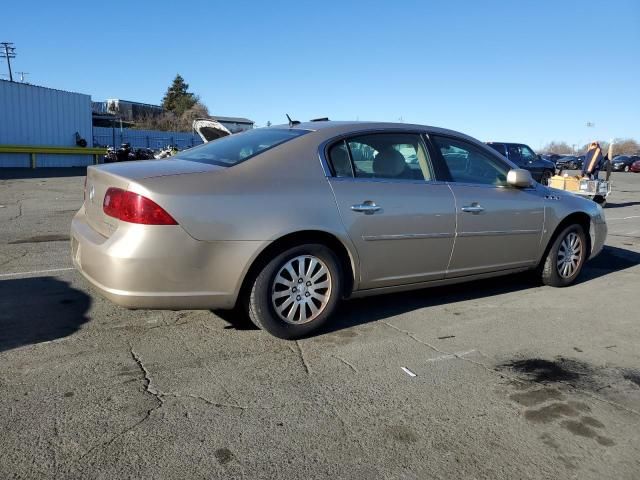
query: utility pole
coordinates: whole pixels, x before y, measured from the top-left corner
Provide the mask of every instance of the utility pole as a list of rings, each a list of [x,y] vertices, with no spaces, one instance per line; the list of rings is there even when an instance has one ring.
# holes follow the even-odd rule
[[[12,73],[10,59],[14,58],[16,57],[14,44],[11,42],[0,42],[0,49],[3,49],[4,51],[0,50],[0,58],[6,58],[8,67],[10,81],[13,82],[13,78]]]
[[[25,83],[25,75],[27,75],[30,73],[28,72],[23,72],[17,71],[16,73],[20,75],[20,82]]]

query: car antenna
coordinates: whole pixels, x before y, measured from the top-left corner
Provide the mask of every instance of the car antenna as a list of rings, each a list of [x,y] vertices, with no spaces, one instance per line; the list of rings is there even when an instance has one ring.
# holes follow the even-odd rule
[[[300,124],[300,121],[294,120],[293,121],[289,115],[290,114],[286,114],[287,119],[288,119],[290,129],[291,128],[296,125]]]

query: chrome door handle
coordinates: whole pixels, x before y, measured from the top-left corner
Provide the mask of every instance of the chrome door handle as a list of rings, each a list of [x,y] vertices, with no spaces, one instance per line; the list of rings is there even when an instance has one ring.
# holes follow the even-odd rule
[[[474,205],[461,207],[461,211],[469,213],[473,213],[476,214],[480,213],[484,211],[484,208],[479,205],[475,204],[472,204]]]
[[[372,214],[381,209],[381,207],[375,204],[375,202],[370,201],[366,201],[360,204],[356,204],[351,206],[351,210],[355,212],[361,212],[367,214]]]

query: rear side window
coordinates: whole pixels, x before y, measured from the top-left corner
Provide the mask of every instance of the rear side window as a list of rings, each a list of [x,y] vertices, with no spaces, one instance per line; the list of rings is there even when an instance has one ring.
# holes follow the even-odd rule
[[[172,158],[228,167],[232,166],[247,160],[276,146],[296,138],[309,132],[307,130],[289,129],[276,129],[267,128],[263,129],[255,129],[221,138],[197,147],[192,148],[180,153]]]
[[[504,144],[496,143],[489,143],[488,145],[495,150],[504,156],[508,156],[507,155]]]
[[[495,157],[473,144],[456,138],[433,135],[430,137],[440,152],[449,170],[451,177],[454,182],[503,186],[507,184],[506,180],[509,167]]]
[[[329,149],[329,160],[336,177],[347,177],[406,180],[431,180],[433,176],[429,157],[419,134],[393,133],[378,133],[354,137],[335,144]]]

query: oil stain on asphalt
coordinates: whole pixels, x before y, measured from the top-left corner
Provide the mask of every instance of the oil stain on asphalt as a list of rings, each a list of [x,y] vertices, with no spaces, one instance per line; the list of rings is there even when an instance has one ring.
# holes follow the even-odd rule
[[[497,370],[509,370],[518,376],[520,380],[509,382],[515,391],[508,396],[511,400],[524,408],[523,417],[533,424],[556,424],[576,436],[593,439],[602,446],[609,447],[616,445],[614,440],[604,435],[605,424],[590,414],[592,408],[584,402],[568,399],[560,388],[568,386],[585,391],[598,393],[605,388],[620,391],[640,387],[640,374],[634,370],[618,368],[599,368],[581,361],[557,356],[554,360],[535,358],[520,358],[509,361],[497,366]],[[552,445],[549,435],[545,433],[546,443]],[[571,468],[572,462],[565,458],[567,467]]]
[[[228,463],[233,459],[233,455],[231,451],[227,448],[221,448],[216,450],[215,449],[214,455],[218,462],[222,465],[224,465]]]

